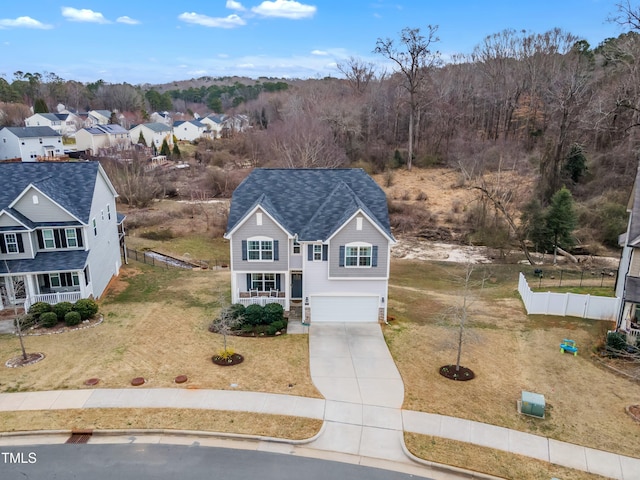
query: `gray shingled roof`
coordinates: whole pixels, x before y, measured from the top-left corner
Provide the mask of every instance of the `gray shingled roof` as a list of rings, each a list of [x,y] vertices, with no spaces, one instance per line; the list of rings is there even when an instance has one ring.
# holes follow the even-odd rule
[[[27,162],[6,163],[0,162],[0,210],[5,210],[28,185],[32,184],[53,200],[59,204],[85,224],[89,224],[90,209],[99,166],[99,162]]]
[[[36,126],[32,127],[3,127],[12,133],[19,138],[46,137],[61,137],[61,135],[50,127],[48,126]]]
[[[298,234],[299,241],[327,240],[351,216],[360,208],[392,239],[393,238],[390,228],[386,195],[382,190],[363,169],[256,169],[234,190],[228,222],[227,232],[231,232],[255,206],[259,205],[272,216],[292,235]]]
[[[14,274],[21,273],[37,273],[69,271],[76,271],[81,270],[85,267],[89,251],[83,250],[69,250],[65,251],[48,252],[44,255],[37,255],[32,259],[7,260],[7,266],[4,262],[0,262],[0,274],[7,274],[9,271]]]
[[[633,196],[631,216],[627,238],[628,242],[633,246],[637,246],[635,242],[640,236],[640,168],[638,168],[633,191]]]
[[[148,123],[142,124],[146,127],[155,132],[161,133],[162,132],[167,132],[171,130],[171,128],[165,124],[157,122],[151,122],[153,123]]]

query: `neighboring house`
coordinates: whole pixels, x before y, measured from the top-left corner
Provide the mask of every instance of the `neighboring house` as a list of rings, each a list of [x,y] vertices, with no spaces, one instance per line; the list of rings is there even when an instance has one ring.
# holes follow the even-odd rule
[[[147,147],[155,147],[156,151],[159,152],[165,139],[167,140],[169,146],[173,146],[172,130],[169,126],[163,123],[155,122],[138,125],[129,130],[129,136],[133,144],[138,144],[141,132]]]
[[[100,297],[114,275],[118,275],[121,264],[120,247],[124,240],[122,228],[123,217],[116,213],[116,192],[99,162],[44,162],[40,163],[0,163],[0,310],[16,303],[25,303],[25,308],[37,301],[56,303],[63,301],[73,302],[81,298]]]
[[[225,116],[221,114],[211,114],[198,120],[203,124],[206,125],[211,134],[212,138],[219,138],[222,136],[222,132],[224,125],[224,120]]]
[[[24,162],[35,162],[41,159],[53,159],[64,155],[62,139],[61,135],[48,126],[42,126],[38,127],[5,127],[0,130],[0,161],[5,160],[20,159]]]
[[[115,148],[121,150],[128,149],[132,146],[128,131],[119,125],[115,124],[109,124],[107,125],[97,125],[93,127],[84,128],[78,131],[75,136],[76,140],[76,149],[80,151],[90,150],[94,155],[98,153],[99,149],[104,148]]]
[[[72,136],[83,123],[80,117],[72,113],[37,113],[25,119],[25,125],[28,127],[45,126],[49,126],[58,133],[65,136]]]
[[[617,328],[625,331],[634,336],[640,336],[640,167],[637,172],[634,185],[627,209],[630,214],[627,231],[619,237],[619,244],[623,249],[620,260],[616,282],[615,296],[621,299],[621,305],[617,320]]]
[[[387,202],[384,192],[363,169],[254,169],[233,193],[225,238],[230,239],[232,301],[244,304],[278,302],[288,311],[292,305],[303,305],[303,322],[372,322],[385,320],[387,311],[390,246],[396,242],[390,230]]]
[[[188,121],[176,121],[173,125],[173,134],[178,140],[185,141],[193,141],[207,135],[207,125],[197,120],[192,120]]]
[[[112,112],[108,110],[92,110],[88,112],[87,117],[85,124],[86,127],[92,127],[98,125],[106,125],[111,122],[111,118]]]
[[[169,112],[165,111],[163,112],[153,112],[149,117],[152,123],[160,123],[165,124],[165,125],[170,127],[172,125],[173,121],[171,116]]]
[[[244,132],[249,126],[249,116],[242,114],[235,114],[237,115],[224,116],[222,127],[222,136],[228,136],[238,132]]]

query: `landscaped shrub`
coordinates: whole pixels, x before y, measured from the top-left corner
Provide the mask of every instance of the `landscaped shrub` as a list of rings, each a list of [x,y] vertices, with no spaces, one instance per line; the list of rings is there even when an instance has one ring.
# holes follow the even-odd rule
[[[38,323],[38,319],[35,315],[27,314],[20,319],[21,330],[24,331],[37,324]],[[17,329],[18,319],[14,319],[13,324]]]
[[[49,312],[52,310],[52,306],[49,303],[45,302],[37,302],[32,305],[31,306],[28,311],[29,314],[35,316],[33,317],[39,318],[42,313]]]
[[[269,325],[277,321],[283,320],[284,316],[284,309],[280,304],[276,303],[269,303],[265,305],[264,310],[262,322],[264,324]]]
[[[267,326],[266,333],[269,335],[274,335],[279,331],[286,327],[284,320],[277,320]]]
[[[73,311],[78,312],[81,316],[82,320],[88,319],[95,315],[98,311],[98,305],[94,300],[90,299],[79,299],[73,306]]]
[[[616,351],[624,350],[627,346],[626,335],[622,333],[618,332],[608,332],[607,335],[606,345],[608,350],[618,350]]]
[[[243,323],[251,325],[258,325],[262,323],[263,313],[263,307],[257,304],[252,304],[246,307],[244,316],[245,320]]]
[[[45,312],[40,315],[39,320],[43,327],[50,328],[55,326],[58,322],[58,318],[55,312],[49,311],[50,312]]]
[[[237,304],[232,304],[229,308],[230,311],[233,318],[236,319],[240,317],[245,315],[245,311],[246,309],[244,305],[239,303],[235,303]]]
[[[64,321],[66,313],[72,312],[73,304],[69,302],[60,302],[52,306],[52,310],[57,316],[59,321]]]
[[[64,317],[64,321],[67,326],[74,326],[79,324],[82,320],[80,313],[79,313],[75,311],[70,311],[66,313]]]

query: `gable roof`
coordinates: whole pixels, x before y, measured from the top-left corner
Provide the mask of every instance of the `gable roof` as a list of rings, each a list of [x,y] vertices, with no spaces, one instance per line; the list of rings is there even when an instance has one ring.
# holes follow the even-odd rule
[[[35,126],[31,127],[3,127],[6,129],[17,137],[20,138],[47,137],[61,137],[61,135],[50,127],[48,126]]]
[[[147,123],[139,125],[137,126],[142,126],[146,127],[154,132],[159,133],[167,132],[172,131],[170,127],[163,123],[157,122],[150,122],[152,123]]]
[[[0,163],[0,210],[6,210],[14,215],[19,212],[9,208],[11,204],[31,185],[53,200],[82,222],[88,224],[95,185],[100,166],[99,162],[15,162]],[[29,221],[20,216],[24,220]]]
[[[251,173],[234,191],[228,220],[227,233],[233,231],[256,206],[260,206],[285,228],[291,235],[298,235],[298,239],[302,241],[326,240],[341,227],[352,215],[361,210],[393,241],[393,236],[390,229],[386,195],[367,173],[360,169],[254,169]]]

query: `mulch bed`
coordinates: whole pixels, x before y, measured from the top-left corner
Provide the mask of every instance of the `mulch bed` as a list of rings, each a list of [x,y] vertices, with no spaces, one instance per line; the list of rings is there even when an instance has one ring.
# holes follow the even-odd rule
[[[55,327],[48,328],[40,326],[23,331],[23,335],[28,336],[37,336],[57,334],[94,327],[102,323],[105,318],[101,315],[96,315],[96,316],[83,321],[79,324],[74,326],[68,326],[63,323],[58,323]]]
[[[27,366],[38,362],[45,358],[45,355],[42,353],[29,353],[25,356],[28,358],[24,359],[22,355],[13,358],[8,360],[5,364],[5,366],[11,368],[15,368]]]
[[[452,380],[461,381],[465,381],[472,380],[475,376],[474,372],[471,369],[461,366],[456,370],[456,365],[446,365],[439,368],[440,375]]]
[[[227,366],[236,365],[243,362],[244,358],[242,355],[235,353],[228,358],[224,358],[218,355],[214,355],[212,358],[212,362],[217,365],[223,366]]]

